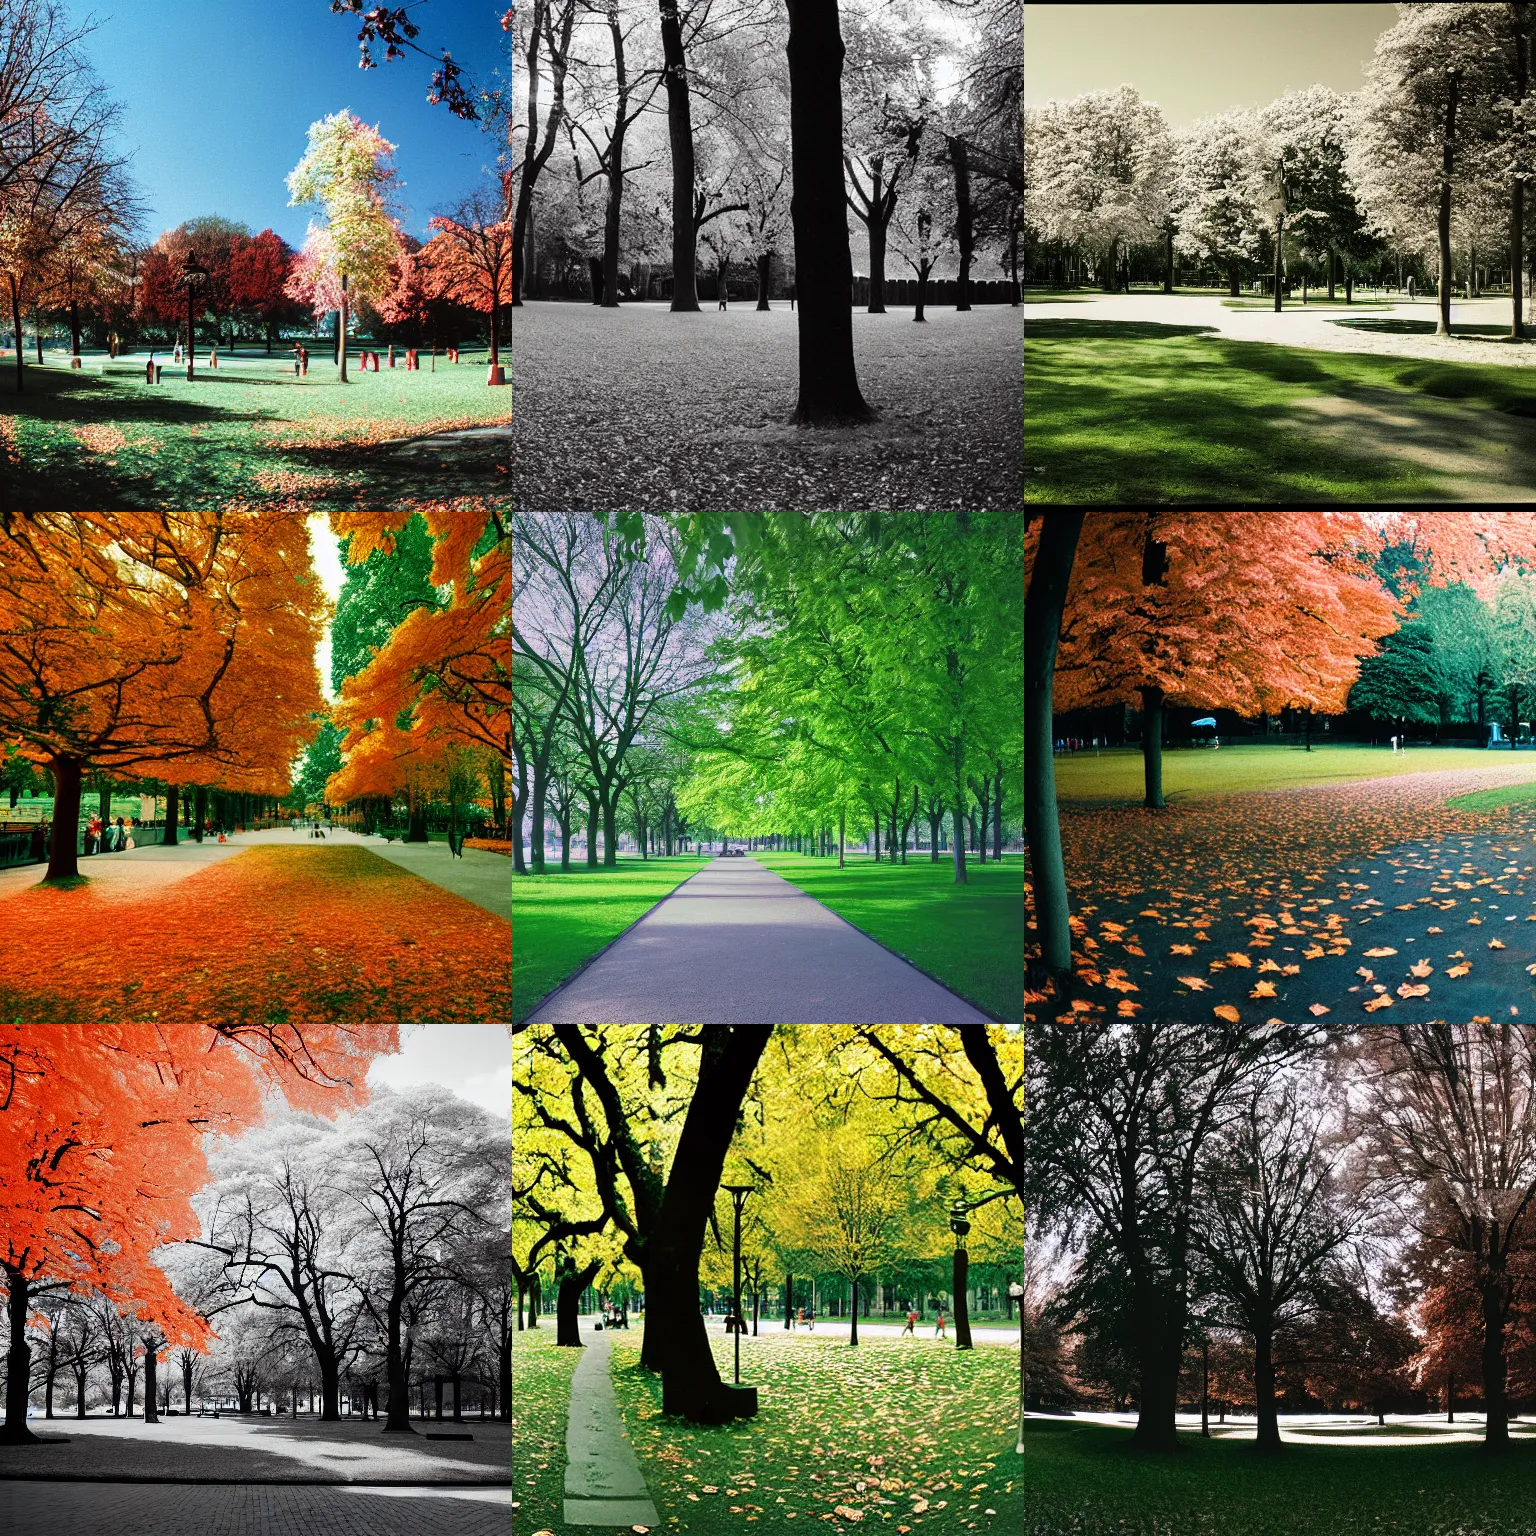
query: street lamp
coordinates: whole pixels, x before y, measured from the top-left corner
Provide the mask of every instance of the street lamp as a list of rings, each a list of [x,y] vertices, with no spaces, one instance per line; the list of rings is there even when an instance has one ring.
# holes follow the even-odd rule
[[[972,1347],[966,1292],[968,1273],[968,1254],[964,1243],[971,1226],[967,1216],[967,1207],[963,1199],[957,1198],[950,1208],[950,1226],[955,1235],[956,1243],[953,1267],[953,1282],[956,1349],[969,1351]]]
[[[179,272],[179,282],[186,287],[187,299],[187,380],[192,383],[194,376],[194,292],[207,281],[209,276],[208,270],[197,261],[195,251],[189,250]]]
[[[1025,1352],[1023,1308],[1024,1288],[1021,1282],[1011,1282],[1008,1289],[1009,1296],[1015,1300],[1020,1329],[1020,1382],[1018,1432],[1016,1451],[1020,1456],[1024,1453],[1023,1432],[1025,1393]]]
[[[734,1333],[734,1384],[740,1385],[739,1361],[739,1346],[743,1328],[741,1300],[741,1258],[740,1235],[742,1210],[745,1198],[754,1190],[754,1186],[746,1185],[721,1186],[730,1193],[733,1202],[734,1224],[733,1251],[733,1304],[730,1322]]]

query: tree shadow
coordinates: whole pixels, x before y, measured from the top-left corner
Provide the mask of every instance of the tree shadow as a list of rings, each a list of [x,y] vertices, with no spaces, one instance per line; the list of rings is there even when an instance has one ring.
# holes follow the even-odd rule
[[[1428,320],[1397,318],[1372,319],[1338,318],[1329,317],[1330,323],[1351,329],[1388,334],[1432,335],[1436,333],[1436,323]],[[1459,324],[1451,326],[1452,335],[1499,337],[1508,335],[1509,327],[1505,325]]]
[[[1139,339],[1156,340],[1179,336],[1213,334],[1216,328],[1208,325],[1182,325],[1158,323],[1062,318],[1026,321],[1026,342],[1029,338],[1059,340],[1122,340]]]

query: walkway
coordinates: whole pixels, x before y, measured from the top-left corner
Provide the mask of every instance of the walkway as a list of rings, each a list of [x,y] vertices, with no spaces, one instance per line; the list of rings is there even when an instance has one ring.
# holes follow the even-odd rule
[[[1230,340],[1271,343],[1311,349],[1521,367],[1536,367],[1536,344],[1514,345],[1464,334],[1441,339],[1430,333],[1403,333],[1377,328],[1410,321],[1433,326],[1439,313],[1433,298],[1411,301],[1392,294],[1373,300],[1368,289],[1356,289],[1354,305],[1321,305],[1276,313],[1271,309],[1233,309],[1219,296],[1144,293],[1100,295],[1084,293],[1067,300],[1030,303],[1025,308],[1026,342],[1030,323],[1048,319],[1206,327]],[[1452,327],[1473,326],[1508,329],[1511,303],[1505,298],[1451,302]],[[1256,296],[1244,294],[1245,303]]]
[[[311,839],[306,832],[277,829],[237,834],[221,845],[214,836],[199,844],[185,835],[174,847],[155,843],[118,853],[81,857],[79,872],[94,881],[98,892],[112,899],[139,899],[258,843],[311,849],[356,844],[428,881],[482,907],[511,923],[511,861],[505,856],[479,849],[465,849],[462,858],[451,858],[446,843],[411,844],[387,843],[381,836],[364,836],[334,827],[323,841]],[[0,899],[42,881],[47,865],[31,864],[0,871]]]
[[[622,1422],[609,1373],[611,1334],[589,1330],[584,1333],[585,1347],[572,1379],[567,1428],[567,1464],[564,1486],[564,1522],[568,1525],[615,1527],[635,1525],[657,1526],[661,1524]]]
[[[662,901],[570,981],[554,992],[529,1018],[538,1023],[985,1023],[987,1017],[754,859],[745,857],[714,860]]]

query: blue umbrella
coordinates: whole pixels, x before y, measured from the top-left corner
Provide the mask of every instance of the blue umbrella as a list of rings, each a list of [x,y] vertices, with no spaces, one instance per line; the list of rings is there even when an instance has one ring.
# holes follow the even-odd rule
[[[1213,717],[1206,717],[1192,721],[1192,727],[1216,727],[1218,721]]]

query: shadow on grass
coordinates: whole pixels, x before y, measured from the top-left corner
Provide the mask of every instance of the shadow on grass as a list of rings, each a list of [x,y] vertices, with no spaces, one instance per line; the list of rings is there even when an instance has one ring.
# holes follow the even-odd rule
[[[1349,329],[1392,334],[1434,335],[1437,329],[1435,321],[1397,318],[1375,319],[1363,319],[1339,318],[1330,322]],[[1508,337],[1510,327],[1497,325],[1452,324],[1452,336]]]
[[[1124,322],[1105,320],[1043,319],[1027,323],[1025,340],[1099,340],[1114,341],[1139,339],[1152,340],[1214,333],[1215,328],[1208,326],[1180,325],[1149,322]]]

